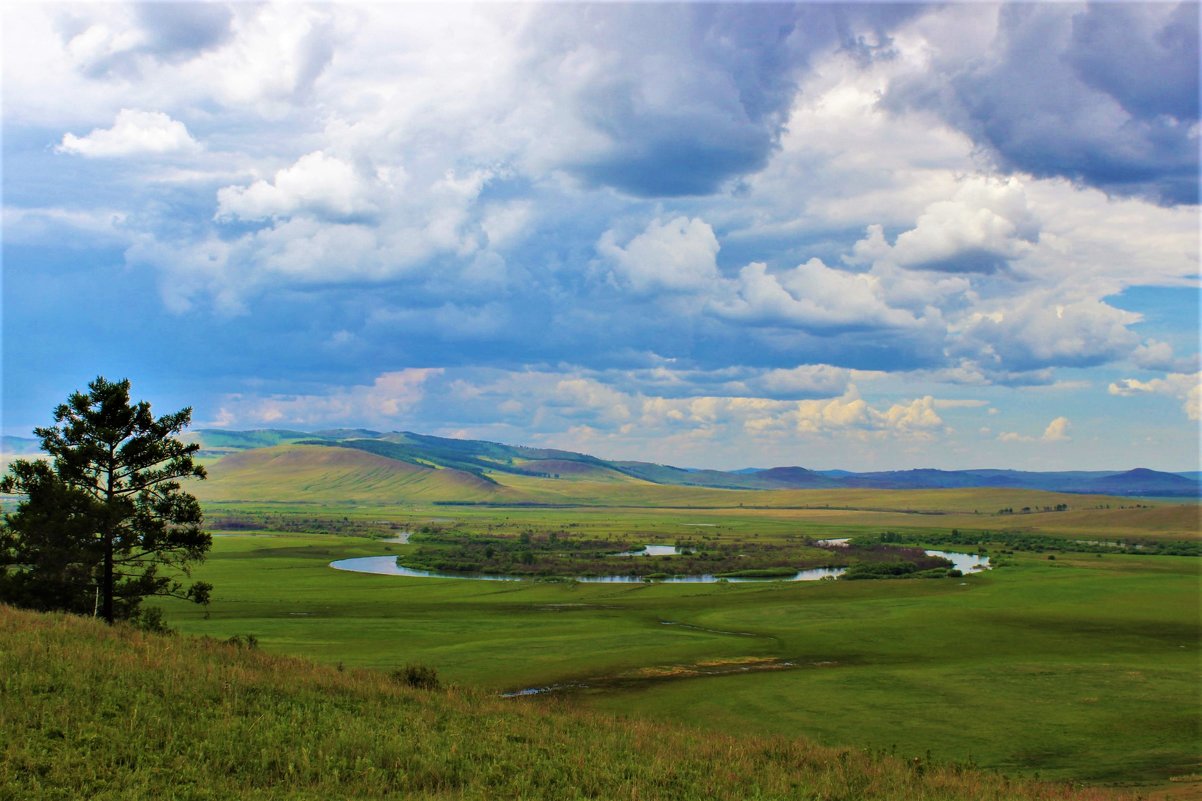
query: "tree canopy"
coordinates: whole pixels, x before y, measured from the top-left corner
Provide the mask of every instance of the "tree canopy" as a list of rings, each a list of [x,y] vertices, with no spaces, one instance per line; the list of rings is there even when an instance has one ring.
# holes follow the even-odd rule
[[[7,515],[0,533],[0,599],[20,606],[100,615],[109,622],[138,616],[142,600],[149,596],[173,596],[207,604],[211,585],[199,581],[185,587],[178,575],[188,576],[190,565],[203,559],[211,544],[197,499],[182,489],[180,478],[205,478],[205,470],[192,459],[199,446],[176,438],[190,422],[191,408],[155,418],[148,402],[130,403],[130,381],[110,382],[100,376],[89,384],[87,393],[76,392],[54,410],[54,426],[34,429],[50,461],[16,460],[0,483],[0,491],[25,495],[14,513]]]

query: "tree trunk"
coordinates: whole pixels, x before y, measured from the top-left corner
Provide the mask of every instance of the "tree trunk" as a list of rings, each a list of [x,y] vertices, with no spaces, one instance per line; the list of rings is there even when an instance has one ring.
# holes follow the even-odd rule
[[[113,539],[111,534],[105,534],[104,565],[102,591],[103,597],[102,616],[108,624],[114,624],[114,572]]]
[[[110,443],[104,499],[105,510],[103,539],[104,545],[104,565],[102,590],[103,594],[102,616],[109,625],[114,624],[114,541],[115,537],[111,512],[114,493],[114,478],[116,455],[116,445]]]

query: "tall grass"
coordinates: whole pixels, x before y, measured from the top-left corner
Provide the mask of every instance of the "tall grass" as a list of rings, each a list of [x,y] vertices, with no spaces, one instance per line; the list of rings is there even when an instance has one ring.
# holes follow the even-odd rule
[[[33,614],[0,606],[0,799],[373,799],[388,798],[475,799],[881,799],[1098,799],[1115,797],[1103,791],[1021,782],[963,768],[820,747],[795,739],[726,736],[649,722],[632,722],[548,705],[506,701],[464,688],[418,690],[379,671],[340,669],[211,640],[153,635],[70,616]]]

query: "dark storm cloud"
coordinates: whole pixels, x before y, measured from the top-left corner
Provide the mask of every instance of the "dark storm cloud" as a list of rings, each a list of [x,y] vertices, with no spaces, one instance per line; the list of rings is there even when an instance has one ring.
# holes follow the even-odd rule
[[[1172,9],[1159,4],[1103,4],[1078,12],[1058,4],[1002,6],[992,51],[973,61],[943,63],[931,72],[893,87],[883,102],[889,108],[932,106],[993,153],[1003,168],[1028,172],[1039,177],[1063,177],[1117,194],[1142,196],[1165,204],[1198,203],[1198,4],[1184,3]]]
[[[590,79],[561,93],[561,99],[587,126],[605,138],[612,146],[568,160],[564,167],[591,186],[608,186],[638,197],[666,197],[715,193],[730,179],[759,171],[776,149],[801,77],[813,55],[826,48],[843,47],[870,59],[887,49],[887,28],[920,8],[886,6],[756,5],[752,14],[739,5],[638,5],[594,7],[583,13],[577,5],[549,13],[534,32],[543,51],[537,71],[545,75],[566,74],[588,65],[596,68]]]
[[[1071,43],[1066,55],[1079,77],[1090,86],[1113,97],[1133,116],[1145,119],[1166,115],[1187,124],[1199,116],[1199,3],[1181,3],[1165,20],[1150,20],[1141,6],[1119,5],[1093,6],[1073,18]]]

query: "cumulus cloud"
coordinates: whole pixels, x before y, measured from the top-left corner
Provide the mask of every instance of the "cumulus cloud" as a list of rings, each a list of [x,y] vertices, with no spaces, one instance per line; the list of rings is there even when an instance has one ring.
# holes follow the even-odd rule
[[[613,264],[613,274],[620,282],[639,294],[660,290],[683,292],[700,291],[712,286],[718,277],[716,260],[719,244],[712,228],[701,219],[680,216],[665,222],[651,221],[644,231],[633,238],[624,246],[618,245],[613,229],[606,231],[597,245],[598,252]]]
[[[847,388],[850,371],[826,365],[803,365],[794,368],[770,370],[749,382],[750,386],[760,390],[760,394],[775,398],[802,398],[814,395],[822,395],[831,396],[843,393]]]
[[[1136,348],[1138,338],[1127,326],[1140,320],[1139,315],[1112,307],[1098,300],[1087,299],[1065,302],[1050,293],[1033,293],[1019,299],[997,304],[995,310],[975,312],[966,319],[955,346],[958,352],[969,352],[988,370],[1025,372],[1053,366],[1089,366],[1120,358]]]
[[[337,219],[346,219],[364,215],[374,210],[369,183],[359,176],[352,164],[317,150],[302,157],[291,166],[278,171],[271,182],[259,180],[247,187],[232,186],[221,189],[217,194],[219,219],[237,219],[253,221],[305,213]]]
[[[908,437],[928,437],[944,428],[944,422],[934,410],[935,400],[928,396],[886,406],[872,407],[852,385],[839,397],[795,402],[758,398],[699,397],[674,399],[659,397],[643,397],[641,424],[651,426],[694,426],[709,427],[737,425],[746,432],[758,434],[773,432],[828,436],[859,435]]]
[[[667,437],[706,431],[710,437],[736,443],[739,436],[824,437],[880,437],[928,439],[946,432],[946,425],[936,410],[941,401],[929,396],[885,404],[872,404],[862,398],[854,385],[843,384],[837,395],[800,401],[751,395],[731,396],[708,394],[673,396],[651,391],[628,390],[588,375],[528,371],[495,373],[487,377],[457,378],[451,384],[452,397],[490,419],[499,419],[520,429],[559,434],[581,425],[619,435],[635,432]]]
[[[1172,346],[1165,342],[1150,339],[1135,349],[1131,356],[1131,361],[1138,367],[1149,370],[1159,370],[1169,372],[1178,370],[1178,361],[1175,357]]]
[[[931,203],[919,217],[915,227],[900,234],[892,246],[886,243],[881,225],[869,225],[867,238],[856,244],[853,253],[857,261],[868,263],[887,262],[905,268],[950,272],[991,273],[1030,251],[1033,243],[1038,237],[1039,224],[1029,208],[1021,185],[1015,180],[1001,182],[978,178],[964,183],[952,198]]]
[[[341,423],[348,420],[361,420],[373,425],[392,427],[404,424],[406,417],[424,398],[426,382],[442,374],[442,369],[410,368],[381,374],[369,385],[360,385],[337,389],[329,393],[261,396],[236,394],[223,397],[212,425],[228,426],[273,425],[315,426]]]
[[[930,396],[915,399],[906,403],[896,403],[884,408],[874,408],[868,405],[852,387],[844,396],[826,401],[804,401],[797,406],[796,423],[798,431],[806,433],[817,433],[825,431],[851,429],[876,432],[886,432],[903,436],[928,436],[944,427],[944,422],[935,410],[936,400]]]
[[[885,301],[878,280],[870,275],[853,273],[831,268],[818,259],[812,259],[798,267],[778,273],[771,273],[764,263],[751,263],[744,267],[731,287],[734,291],[729,299],[715,298],[709,307],[718,316],[747,324],[787,326],[810,330],[902,328],[914,328],[919,322],[910,312],[889,307]]]
[[[1041,442],[1045,443],[1064,442],[1070,439],[1068,432],[1071,424],[1068,418],[1061,416],[1052,420],[1047,426],[1041,436],[1037,437],[1025,435],[1015,432],[1004,432],[997,435],[998,440],[1004,442],[1019,442],[1028,443]]]
[[[1065,441],[1069,439],[1068,432],[1070,425],[1068,418],[1062,416],[1056,418],[1051,421],[1045,430],[1041,438],[1044,442],[1054,442]]]
[[[1158,378],[1147,381],[1131,378],[1124,379],[1110,384],[1108,388],[1108,394],[1129,397],[1144,393],[1162,394],[1182,400],[1182,408],[1189,420],[1195,421],[1202,420],[1202,373],[1169,373],[1163,378]]]
[[[162,112],[143,111],[129,108],[119,111],[112,127],[107,129],[94,129],[87,135],[78,137],[70,133],[64,135],[58,148],[60,152],[89,157],[120,157],[134,155],[149,155],[194,151],[200,148],[183,123]]]
[[[848,388],[852,371],[824,364],[808,364],[787,368],[759,368],[742,365],[733,365],[717,369],[683,368],[660,366],[642,369],[597,371],[595,376],[611,385],[633,393],[670,398],[705,396],[724,397],[756,397],[774,400],[797,400],[841,395]]]

